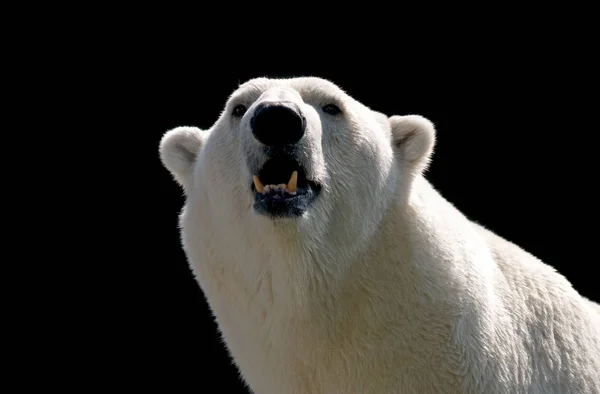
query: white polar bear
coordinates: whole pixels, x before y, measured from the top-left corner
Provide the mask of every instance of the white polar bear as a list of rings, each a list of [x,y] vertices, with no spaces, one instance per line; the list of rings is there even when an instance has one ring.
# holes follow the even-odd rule
[[[180,218],[182,242],[193,271],[208,300],[233,359],[253,392],[264,394],[307,393],[563,393],[600,393],[600,307],[579,295],[565,278],[525,251],[467,219],[429,184],[422,174],[430,159],[435,139],[433,123],[419,116],[384,116],[355,101],[334,84],[318,78],[262,79],[249,80],[233,93],[219,119],[209,131],[184,126],[165,133],[159,150],[164,165],[182,186],[187,200]]]

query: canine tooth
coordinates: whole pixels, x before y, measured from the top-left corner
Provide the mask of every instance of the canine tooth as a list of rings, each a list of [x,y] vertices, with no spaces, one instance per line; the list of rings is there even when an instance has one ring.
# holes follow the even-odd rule
[[[288,189],[290,193],[294,193],[295,194],[297,186],[297,178],[298,174],[297,171],[294,171],[291,176],[289,182],[288,180],[287,189]]]
[[[259,176],[254,175],[253,177],[253,181],[256,189],[259,193],[263,193],[264,190],[265,192],[265,188],[258,177]]]

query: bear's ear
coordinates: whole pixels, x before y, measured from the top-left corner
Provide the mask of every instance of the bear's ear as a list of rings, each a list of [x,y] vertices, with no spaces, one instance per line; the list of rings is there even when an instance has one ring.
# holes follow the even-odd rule
[[[184,127],[186,126],[173,129],[165,133],[160,142],[160,146],[159,151],[161,160],[166,169],[170,172],[178,183],[185,189],[189,186],[191,179],[193,167],[199,153],[208,135],[209,134],[195,127]]]
[[[393,116],[389,118],[392,136],[392,141],[395,151],[404,162],[416,168],[420,171],[424,171],[428,165],[432,154],[435,143],[435,129],[433,123],[424,117],[417,115],[409,115],[407,116]]]

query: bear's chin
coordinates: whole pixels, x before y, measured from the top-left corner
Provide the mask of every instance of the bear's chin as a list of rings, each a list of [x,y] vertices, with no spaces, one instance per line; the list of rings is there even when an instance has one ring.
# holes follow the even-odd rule
[[[253,205],[254,210],[259,214],[264,215],[273,219],[282,218],[293,218],[301,216],[308,210],[321,191],[321,186],[313,182],[309,182],[306,186],[298,189],[293,195],[283,190],[271,190],[266,193],[259,193],[253,186],[252,189],[254,193],[255,201]]]

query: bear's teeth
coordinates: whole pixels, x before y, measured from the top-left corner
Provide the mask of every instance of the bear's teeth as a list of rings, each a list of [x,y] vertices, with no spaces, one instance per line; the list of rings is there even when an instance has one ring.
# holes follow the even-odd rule
[[[259,176],[254,175],[253,177],[253,181],[256,189],[259,193],[264,193],[265,186],[264,188],[264,186],[258,177]]]
[[[297,171],[293,171],[293,172],[287,185],[284,185],[284,187],[287,186],[287,190],[291,193],[293,193],[295,194],[297,186],[297,175],[298,175]]]
[[[294,171],[287,185],[282,183],[283,184],[273,184],[263,185],[258,176],[253,174],[253,181],[256,189],[260,194],[265,194],[271,191],[283,191],[291,195],[296,195],[297,181],[297,173],[298,172]]]

